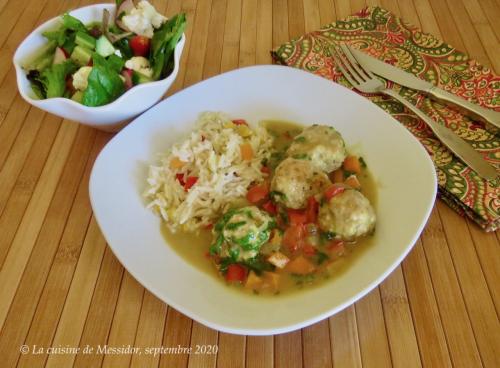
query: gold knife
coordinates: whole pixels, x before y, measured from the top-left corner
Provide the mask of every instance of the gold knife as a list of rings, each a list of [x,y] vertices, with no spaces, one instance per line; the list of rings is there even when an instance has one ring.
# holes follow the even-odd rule
[[[500,128],[500,113],[493,110],[484,108],[448,92],[436,86],[394,66],[383,62],[356,49],[350,47],[350,49],[356,59],[372,72],[386,79],[407,87],[413,89],[423,92],[433,99],[446,104],[451,104],[459,109],[462,113],[475,119],[487,122],[499,128]]]

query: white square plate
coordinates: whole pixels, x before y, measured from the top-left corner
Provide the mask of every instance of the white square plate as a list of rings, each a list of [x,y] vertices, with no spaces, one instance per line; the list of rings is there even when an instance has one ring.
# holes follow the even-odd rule
[[[145,287],[166,303],[202,324],[225,332],[255,335],[282,333],[303,327],[330,316],[359,299],[381,282],[405,257],[419,236],[430,214],[436,195],[437,182],[433,164],[423,147],[401,124],[369,101],[342,86],[307,72],[287,67],[269,65],[245,68],[219,75],[188,88],[163,101],[139,117],[113,138],[100,154],[93,169],[90,182],[90,197],[95,216],[110,247],[127,270]],[[148,165],[155,160],[156,153],[164,151],[191,131],[198,114],[208,110],[225,112],[235,118],[243,118],[254,124],[263,119],[289,120],[308,125],[315,123],[332,125],[342,134],[348,146],[357,146],[356,151],[364,157],[378,185],[376,212],[378,221],[374,241],[345,272],[318,287],[275,297],[261,297],[231,290],[225,283],[204,273],[185,261],[167,244],[160,230],[160,219],[147,209],[142,197]]]

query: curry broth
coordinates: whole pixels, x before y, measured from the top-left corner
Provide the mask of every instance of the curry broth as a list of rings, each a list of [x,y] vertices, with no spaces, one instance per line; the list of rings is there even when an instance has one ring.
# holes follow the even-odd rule
[[[312,279],[305,277],[297,278],[282,270],[276,269],[277,273],[281,275],[279,291],[273,294],[265,292],[260,295],[287,294],[294,291],[300,290],[304,287],[310,288],[320,285],[327,280],[333,279],[342,273],[362,255],[363,251],[372,245],[373,237],[369,236],[357,240],[355,244],[346,244],[346,255],[336,259],[326,266],[324,272],[318,274]],[[209,248],[212,243],[212,233],[208,230],[202,230],[197,234],[181,232],[173,233],[162,223],[162,232],[167,242],[171,245],[175,252],[185,260],[206,274],[224,281],[223,277],[219,275],[213,263],[207,255]],[[267,120],[260,123],[275,137],[274,146],[277,151],[284,151],[296,135],[300,134],[303,128],[301,125],[291,122],[283,121]],[[367,169],[363,169],[362,174],[357,176],[361,184],[361,191],[369,200],[372,205],[376,207],[376,186],[374,178]],[[232,288],[244,290],[249,293],[256,293],[251,289],[247,289],[241,285],[227,285]]]

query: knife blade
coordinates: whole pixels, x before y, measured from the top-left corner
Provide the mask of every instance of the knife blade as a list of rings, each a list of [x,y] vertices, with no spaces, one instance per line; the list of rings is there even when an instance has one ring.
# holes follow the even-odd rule
[[[500,128],[500,113],[493,110],[484,108],[476,104],[470,102],[435,86],[431,83],[423,80],[407,72],[389,64],[383,62],[354,48],[350,48],[356,59],[366,68],[375,74],[409,88],[421,91],[434,100],[447,104],[451,104],[459,109],[464,114],[476,119],[487,122],[495,126]]]

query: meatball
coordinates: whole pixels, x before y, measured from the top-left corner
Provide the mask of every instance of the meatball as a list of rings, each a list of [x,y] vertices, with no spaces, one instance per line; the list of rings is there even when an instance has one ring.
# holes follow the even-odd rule
[[[304,208],[309,197],[321,192],[328,187],[331,183],[327,175],[323,172],[314,168],[309,160],[303,160],[291,158],[287,158],[279,164],[275,171],[273,179],[271,183],[271,190],[275,201],[280,203],[289,208],[295,209]]]
[[[314,167],[325,172],[330,172],[339,168],[346,157],[345,143],[340,133],[330,126],[318,125],[314,125],[304,129],[302,133],[296,137],[287,152],[288,157],[301,158],[305,158],[311,161]]]
[[[255,257],[259,252],[261,246],[269,240],[271,231],[275,226],[274,220],[265,212],[254,206],[242,207],[244,208],[229,210],[219,221],[214,228],[214,234],[216,238],[216,242],[212,247],[211,252],[217,253],[223,257],[229,257],[236,261],[243,261]]]
[[[350,241],[356,238],[367,234],[373,231],[376,219],[375,212],[367,198],[357,190],[347,188],[341,193],[336,195],[320,207],[319,214],[319,225],[321,229],[326,232],[332,232],[341,239]]]

